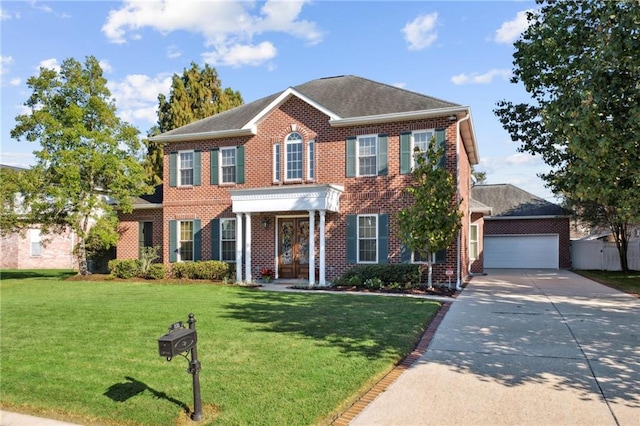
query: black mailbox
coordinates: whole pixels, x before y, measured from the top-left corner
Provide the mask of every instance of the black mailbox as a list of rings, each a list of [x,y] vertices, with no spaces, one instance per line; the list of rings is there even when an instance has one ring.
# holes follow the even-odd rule
[[[190,350],[194,347],[197,342],[197,335],[195,329],[178,328],[171,331],[158,339],[159,351],[159,355],[165,357],[173,357]]]

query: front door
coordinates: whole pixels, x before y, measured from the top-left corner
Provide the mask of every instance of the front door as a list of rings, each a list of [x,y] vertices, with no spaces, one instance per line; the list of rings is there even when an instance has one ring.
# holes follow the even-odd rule
[[[309,241],[310,231],[308,218],[281,218],[278,221],[278,278],[301,279],[308,279],[309,275]]]

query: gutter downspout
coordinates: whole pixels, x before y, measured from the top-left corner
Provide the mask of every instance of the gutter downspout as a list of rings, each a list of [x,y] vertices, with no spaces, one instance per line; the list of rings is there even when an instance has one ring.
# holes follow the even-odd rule
[[[456,174],[457,180],[456,203],[459,207],[460,199],[460,123],[463,121],[468,121],[471,115],[467,112],[466,116],[456,122]],[[461,253],[462,249],[461,244],[461,233],[462,232],[458,231],[458,239],[457,262],[456,285],[456,290],[460,292],[461,288]],[[468,219],[470,222],[470,216],[468,213]]]

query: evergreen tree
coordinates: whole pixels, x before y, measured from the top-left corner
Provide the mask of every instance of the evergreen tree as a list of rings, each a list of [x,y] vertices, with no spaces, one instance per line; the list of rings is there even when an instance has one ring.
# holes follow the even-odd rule
[[[185,68],[182,75],[174,74],[168,101],[164,94],[158,95],[158,122],[148,133],[149,137],[157,135],[244,104],[240,92],[228,88],[222,89],[220,80],[217,71],[206,63],[202,70],[196,63],[192,62],[190,68]],[[161,144],[146,140],[145,143],[148,151],[145,166],[150,177],[150,183],[155,185],[162,182],[163,149]]]

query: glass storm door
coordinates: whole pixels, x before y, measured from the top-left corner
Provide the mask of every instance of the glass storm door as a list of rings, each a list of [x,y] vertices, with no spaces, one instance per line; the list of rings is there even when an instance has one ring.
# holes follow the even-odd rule
[[[293,279],[308,279],[309,275],[309,241],[310,235],[309,222],[308,218],[284,218],[278,220],[278,278]]]

